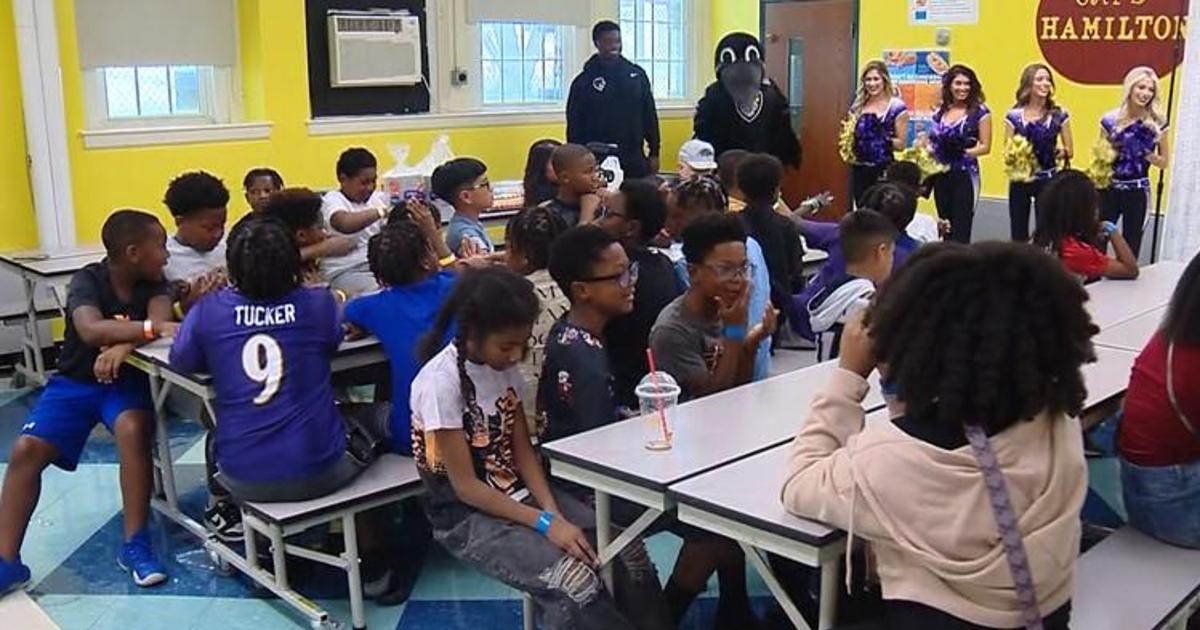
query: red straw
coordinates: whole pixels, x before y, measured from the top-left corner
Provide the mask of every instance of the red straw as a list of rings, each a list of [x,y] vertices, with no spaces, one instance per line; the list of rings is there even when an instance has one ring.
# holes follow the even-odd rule
[[[658,373],[652,349],[648,347],[646,351],[651,380],[657,390],[662,390],[662,386],[658,378]],[[669,441],[670,436],[662,400],[660,397],[656,397],[656,404],[660,418],[660,427],[664,442]]]

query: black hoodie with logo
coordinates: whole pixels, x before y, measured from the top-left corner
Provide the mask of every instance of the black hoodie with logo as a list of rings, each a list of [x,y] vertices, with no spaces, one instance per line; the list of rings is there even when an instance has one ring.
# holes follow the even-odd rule
[[[585,63],[583,70],[572,82],[567,103],[567,142],[584,145],[593,142],[616,144],[626,178],[636,178],[650,175],[647,157],[659,156],[660,149],[660,133],[657,112],[649,78],[641,67],[622,57],[611,63],[602,63],[596,54]]]

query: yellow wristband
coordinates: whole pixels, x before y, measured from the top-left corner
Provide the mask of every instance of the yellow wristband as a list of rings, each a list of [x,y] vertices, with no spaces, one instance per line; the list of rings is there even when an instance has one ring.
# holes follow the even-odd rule
[[[185,315],[182,309],[181,302],[177,301],[173,303],[173,312],[177,320],[183,321]]]
[[[439,264],[442,268],[451,266],[456,263],[458,259],[457,259],[455,255],[451,254],[439,260]]]

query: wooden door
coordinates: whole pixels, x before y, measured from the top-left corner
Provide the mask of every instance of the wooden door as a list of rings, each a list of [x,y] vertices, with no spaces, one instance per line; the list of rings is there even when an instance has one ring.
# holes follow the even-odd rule
[[[855,0],[796,0],[788,2],[764,2],[766,59],[768,74],[781,88],[791,104],[793,128],[798,132],[803,152],[802,167],[798,170],[788,169],[783,187],[784,197],[793,207],[804,198],[828,189],[836,198],[834,206],[823,213],[825,218],[838,218],[850,204],[849,168],[840,158],[838,148],[840,124],[852,99],[855,85]]]

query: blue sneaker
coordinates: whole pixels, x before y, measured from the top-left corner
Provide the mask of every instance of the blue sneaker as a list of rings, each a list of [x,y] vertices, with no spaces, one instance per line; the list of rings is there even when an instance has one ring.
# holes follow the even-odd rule
[[[142,529],[121,546],[117,560],[120,567],[131,573],[134,583],[142,588],[156,585],[165,581],[167,577],[165,567],[157,558],[152,548],[148,530]]]
[[[15,561],[10,563],[0,558],[0,596],[6,595],[10,592],[23,588],[31,579],[31,573],[29,568],[20,562],[19,556]]]

